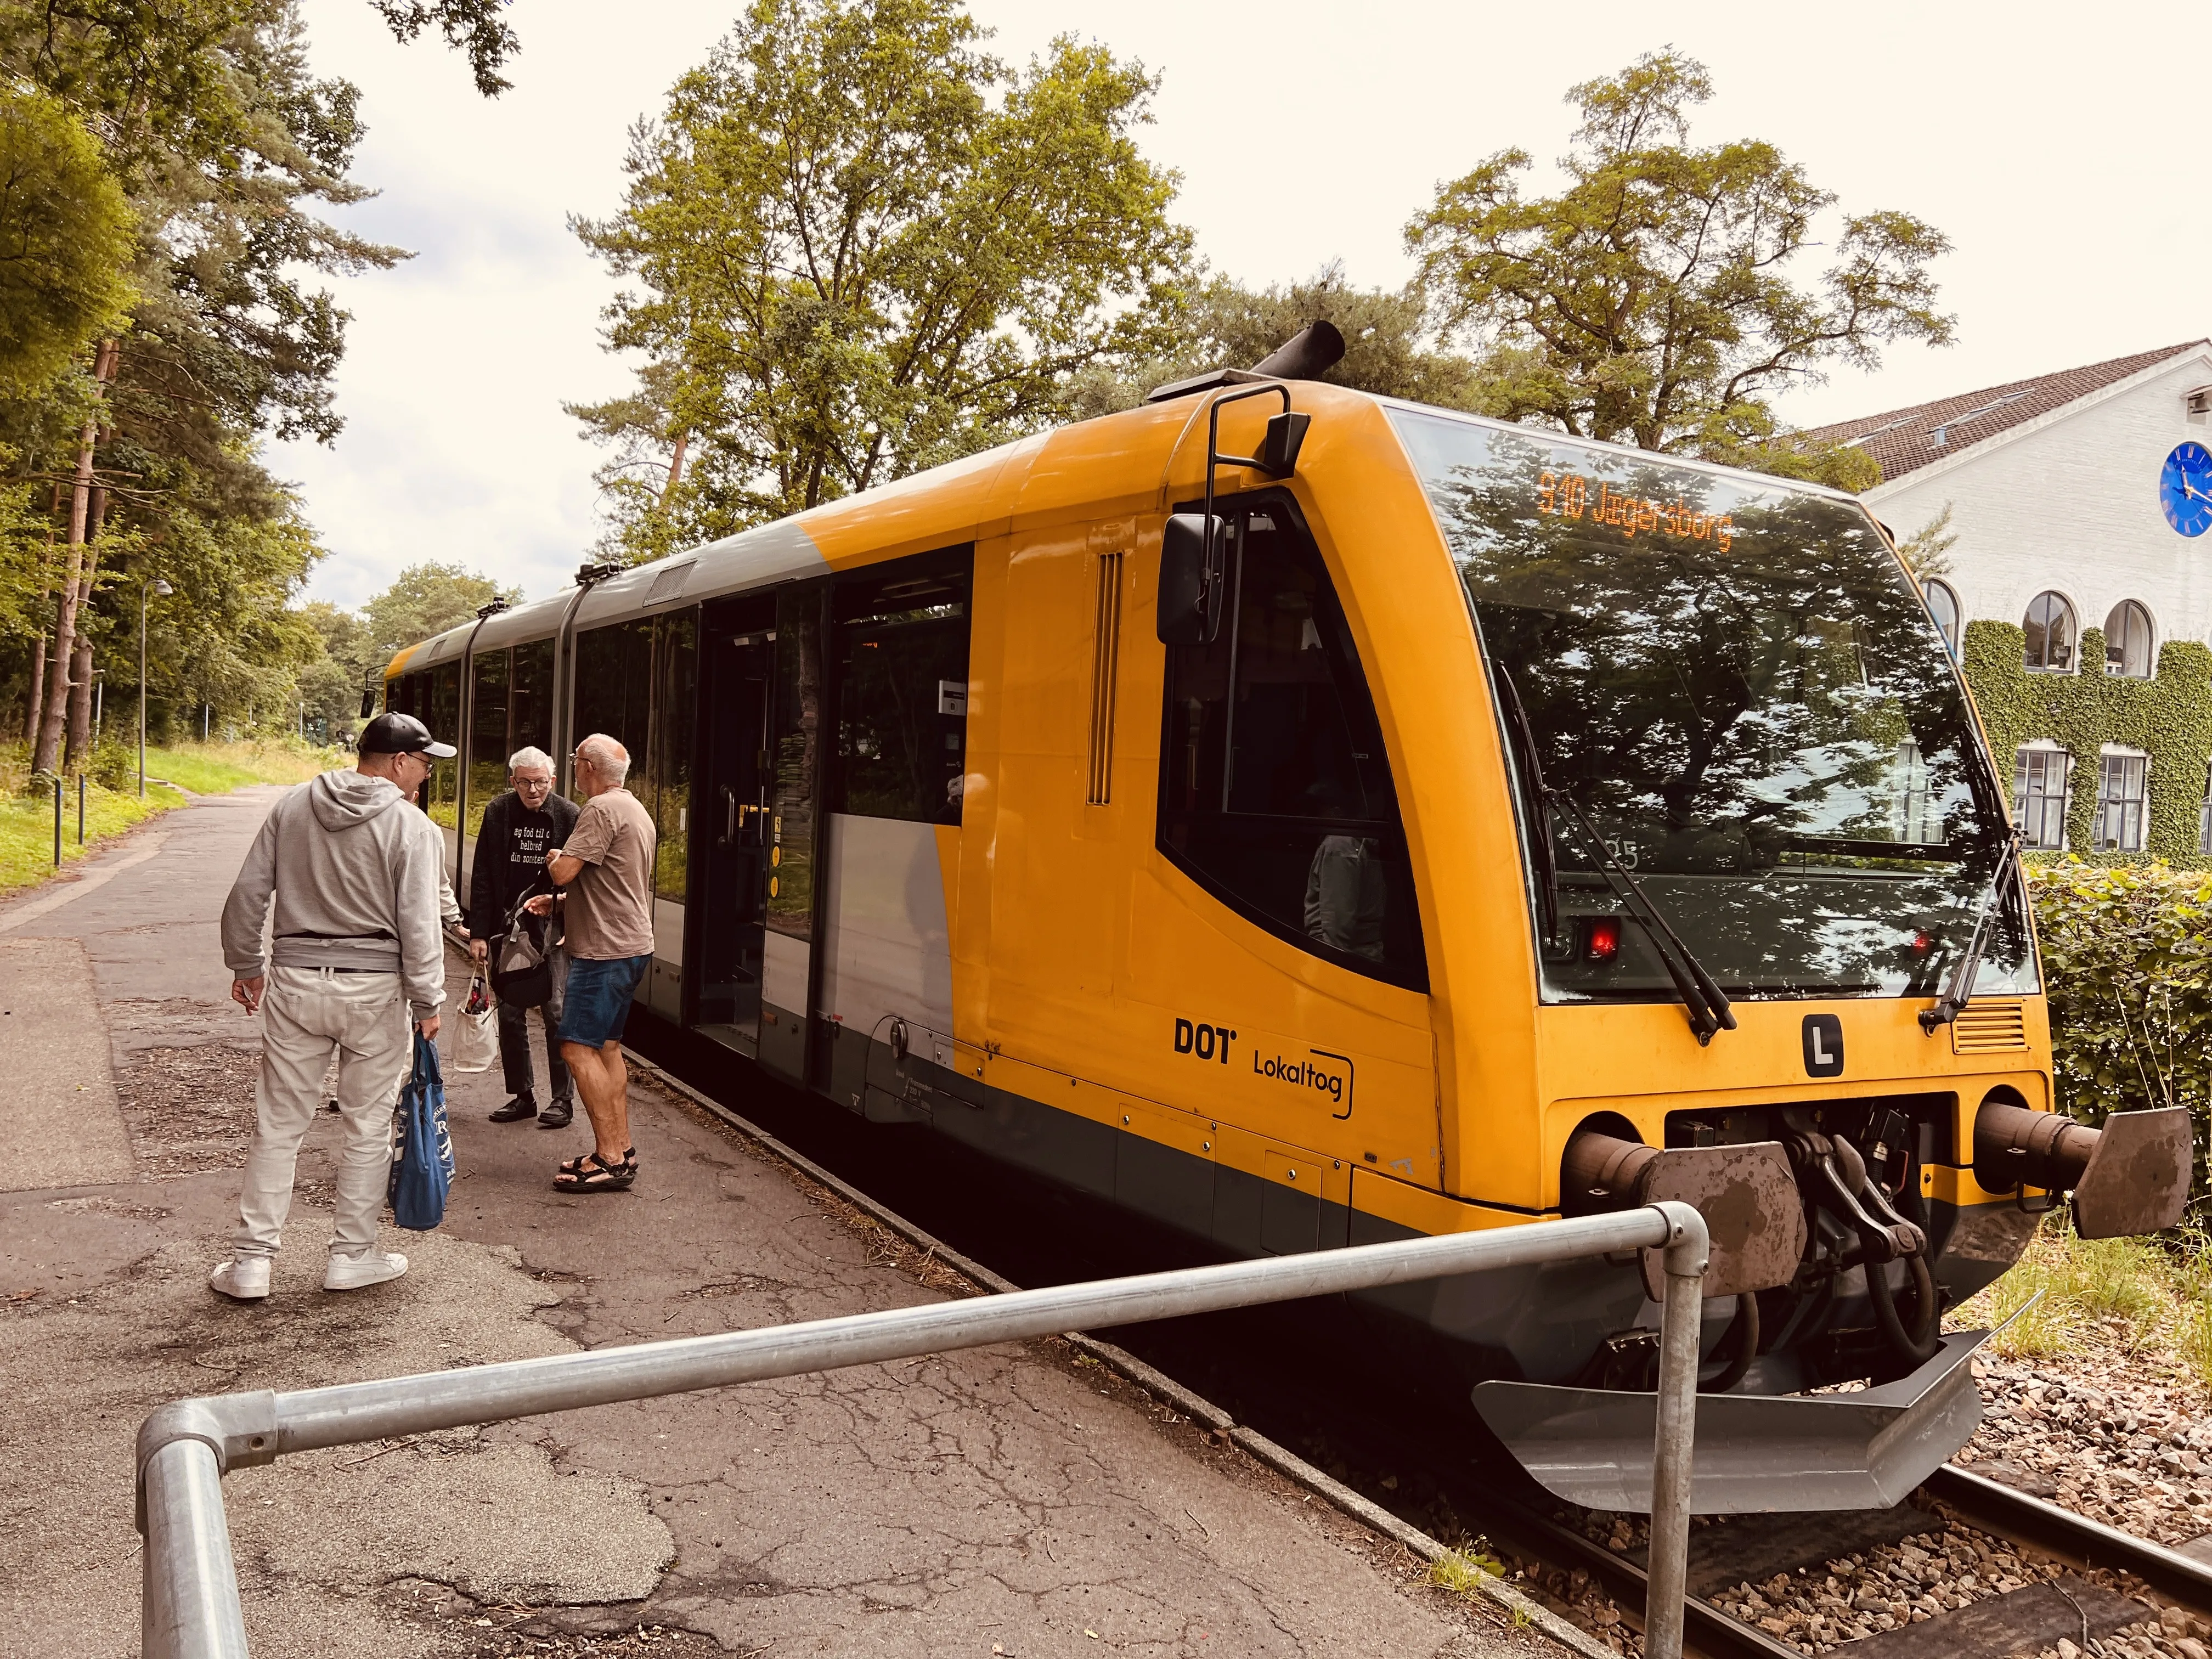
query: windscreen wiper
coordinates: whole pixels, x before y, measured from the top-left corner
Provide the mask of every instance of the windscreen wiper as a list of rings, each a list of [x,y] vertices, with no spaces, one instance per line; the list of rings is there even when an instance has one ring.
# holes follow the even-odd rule
[[[2026,899],[2019,834],[2015,830],[2005,838],[1991,893],[1980,915],[1966,951],[1954,966],[1942,994],[1933,1007],[1921,1012],[1917,1017],[1924,1033],[1932,1036],[1940,1026],[1954,1023],[1970,1001],[1990,933],[1999,920],[2008,896],[2017,886],[2025,911]]]
[[[1545,880],[1547,929],[1556,933],[1557,866],[1551,843],[1547,807],[1558,806],[1577,832],[1613,895],[1644,930],[1679,994],[1699,1046],[1706,1046],[1718,1030],[1737,1029],[1729,1000],[1644,890],[1632,870],[1604,839],[1577,800],[1545,781],[1537,757],[1534,732],[1510,673],[1501,666],[1498,672],[1508,718],[1522,748],[1532,792],[1540,804],[1538,827],[1541,832],[1540,873]]]

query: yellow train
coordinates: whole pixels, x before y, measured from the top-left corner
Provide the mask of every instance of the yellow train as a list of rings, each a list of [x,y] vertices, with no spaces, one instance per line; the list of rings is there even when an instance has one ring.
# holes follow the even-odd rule
[[[1937,1337],[1935,1316],[2012,1263],[2052,1188],[2077,1188],[2085,1224],[2118,1232],[2171,1223],[2189,1180],[2186,1127],[2150,1113],[2099,1134],[2054,1118],[2046,1015],[2003,794],[1960,676],[1886,536],[1854,499],[1829,490],[1378,398],[1316,382],[1328,331],[1317,326],[1264,366],[1164,388],[1142,408],[1019,441],[642,568],[586,571],[573,593],[489,617],[398,653],[386,697],[465,745],[428,787],[459,878],[510,750],[616,734],[662,834],[650,1012],[870,1120],[926,1124],[985,1155],[1146,1216],[1220,1254],[1279,1252],[1542,1219],[1709,1183],[1716,1160],[1751,1147],[1766,1158],[1751,1226],[1787,1253],[1779,1285],[1709,1305],[1700,1509],[1887,1503],[1972,1430],[1964,1340]],[[1656,1316],[1632,1267],[1592,1264],[1408,1288],[1370,1304],[1556,1491],[1633,1504]],[[1868,1377],[1855,1429],[1802,1392]]]

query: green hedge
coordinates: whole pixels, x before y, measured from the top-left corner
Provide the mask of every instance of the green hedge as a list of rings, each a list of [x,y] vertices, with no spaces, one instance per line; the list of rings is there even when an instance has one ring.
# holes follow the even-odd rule
[[[2052,1031],[2055,1081],[2060,1107],[2094,1126],[2112,1111],[2182,1103],[2193,1113],[2198,1152],[2195,1194],[2206,1196],[2204,1152],[2212,1105],[2212,872],[2177,872],[2160,865],[2097,865],[2070,856],[2030,870]]]
[[[2069,846],[2090,863],[2142,866],[2154,859],[2188,867],[2212,865],[2200,849],[2200,813],[2212,751],[2212,649],[2192,640],[2167,641],[2161,647],[2154,679],[2130,679],[2103,673],[2104,637],[2098,629],[2082,630],[2080,661],[2091,666],[2075,674],[2028,673],[2024,665],[2024,632],[2018,625],[1980,619],[1966,625],[1962,661],[2007,791],[2013,787],[2014,756],[2019,748],[2036,739],[2054,739],[2074,756],[2073,794],[2068,814]],[[2100,745],[2108,742],[2140,749],[2148,754],[2148,816],[2143,854],[2091,854]]]

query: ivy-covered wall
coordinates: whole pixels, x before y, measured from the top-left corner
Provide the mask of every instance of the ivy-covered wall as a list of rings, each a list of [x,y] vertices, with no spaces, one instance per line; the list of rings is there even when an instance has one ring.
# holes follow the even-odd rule
[[[2074,855],[2100,865],[2158,860],[2177,866],[2212,866],[2200,848],[2200,814],[2212,752],[2212,648],[2191,640],[2171,640],[2160,646],[2155,677],[2147,681],[2106,675],[2102,630],[2082,629],[2078,661],[2088,666],[2074,674],[2028,673],[2024,665],[2024,632],[2017,624],[1983,620],[1967,623],[1962,662],[2007,792],[2014,787],[2015,750],[2031,741],[2051,738],[2069,751],[2075,761],[2068,814],[2068,845]],[[2148,755],[2146,848],[2141,855],[2091,852],[2101,745],[2110,743],[2140,749]]]

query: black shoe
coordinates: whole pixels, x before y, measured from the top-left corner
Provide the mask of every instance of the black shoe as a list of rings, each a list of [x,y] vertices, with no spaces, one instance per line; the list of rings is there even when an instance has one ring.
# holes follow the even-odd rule
[[[573,1104],[570,1101],[556,1099],[539,1115],[539,1127],[543,1129],[560,1129],[568,1127],[573,1121]]]
[[[515,1096],[507,1103],[489,1114],[489,1121],[496,1123],[512,1122],[527,1120],[540,1115],[533,1099],[528,1093]]]

